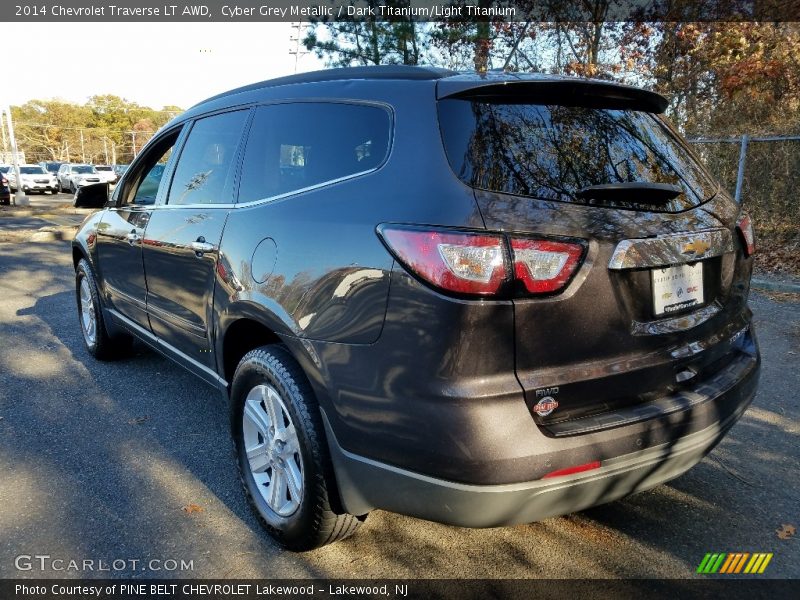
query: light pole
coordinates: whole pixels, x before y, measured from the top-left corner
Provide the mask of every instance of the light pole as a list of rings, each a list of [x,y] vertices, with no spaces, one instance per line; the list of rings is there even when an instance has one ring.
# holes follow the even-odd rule
[[[17,189],[13,201],[15,205],[22,206],[27,206],[29,201],[22,188],[22,180],[19,165],[19,155],[16,141],[14,133],[10,105],[6,105],[5,110],[9,135],[12,151],[13,161],[17,185]]]

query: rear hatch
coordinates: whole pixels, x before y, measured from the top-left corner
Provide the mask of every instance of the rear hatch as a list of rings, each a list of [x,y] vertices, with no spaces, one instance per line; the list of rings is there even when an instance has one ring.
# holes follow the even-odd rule
[[[751,262],[745,260],[735,228],[739,208],[718,186],[686,144],[658,114],[667,104],[662,97],[639,89],[582,80],[537,78],[506,81],[457,77],[440,81],[438,92],[440,126],[447,155],[455,174],[473,190],[487,229],[506,232],[513,239],[541,238],[583,245],[582,263],[561,288],[544,295],[518,294],[515,298],[515,367],[533,418],[550,436],[575,435],[646,418],[649,408],[662,409],[669,395],[698,384],[731,362],[749,319],[746,298]]]

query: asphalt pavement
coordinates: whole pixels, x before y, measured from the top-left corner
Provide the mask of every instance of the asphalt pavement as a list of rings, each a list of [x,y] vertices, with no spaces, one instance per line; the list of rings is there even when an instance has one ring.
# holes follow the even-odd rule
[[[303,555],[283,551],[261,530],[241,491],[229,437],[226,407],[217,393],[174,364],[137,344],[131,357],[111,363],[95,362],[84,349],[76,315],[71,258],[68,242],[0,243],[0,577],[123,577],[280,578],[311,577],[356,578],[691,578],[706,552],[770,552],[775,554],[763,577],[800,578],[800,541],[783,526],[799,525],[800,390],[800,296],[754,293],[751,301],[763,355],[762,385],[752,406],[717,449],[685,475],[669,483],[611,504],[534,524],[486,530],[459,529],[376,510],[353,538]],[[30,217],[0,213],[0,231],[24,227],[16,220]]]

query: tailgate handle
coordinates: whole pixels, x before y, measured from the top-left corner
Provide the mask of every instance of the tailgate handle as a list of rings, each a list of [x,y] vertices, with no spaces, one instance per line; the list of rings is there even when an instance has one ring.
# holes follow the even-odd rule
[[[617,245],[607,267],[612,270],[622,270],[640,268],[648,268],[684,264],[729,253],[735,250],[732,232],[727,229],[720,228],[692,233],[678,233],[650,238],[621,240]]]

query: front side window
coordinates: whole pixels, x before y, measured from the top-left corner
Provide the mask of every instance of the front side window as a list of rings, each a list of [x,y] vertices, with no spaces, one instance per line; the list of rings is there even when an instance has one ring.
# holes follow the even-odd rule
[[[148,205],[155,203],[158,192],[167,164],[172,152],[173,146],[170,146],[166,151],[161,154],[154,164],[149,167],[140,182],[133,199],[133,204]]]
[[[180,155],[170,189],[167,204],[174,205],[201,204],[224,204],[232,202],[232,184],[234,160],[249,111],[241,110],[198,119],[192,128]]]
[[[244,156],[238,202],[244,203],[293,192],[309,187],[374,169],[384,161],[389,149],[391,129],[391,120],[388,112],[380,107],[352,104],[313,102],[261,106],[257,109],[250,132]]]
[[[133,204],[146,206],[154,204],[157,198],[162,179],[180,132],[173,131],[162,138],[144,154],[138,156],[133,175],[124,182],[124,186],[118,188],[119,196],[115,191],[115,196],[121,205]]]

